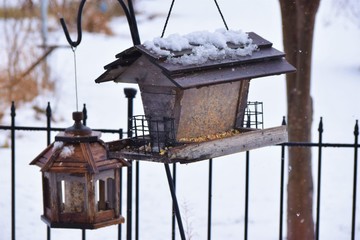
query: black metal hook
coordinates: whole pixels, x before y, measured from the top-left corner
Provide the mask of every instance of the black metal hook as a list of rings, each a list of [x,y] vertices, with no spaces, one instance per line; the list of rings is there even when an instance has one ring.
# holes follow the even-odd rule
[[[125,14],[129,25],[130,31],[134,45],[138,45],[141,43],[140,40],[138,29],[133,6],[132,1],[133,0],[128,0],[128,5],[125,4],[123,0],[118,0],[118,1],[122,8]]]
[[[128,4],[126,5],[123,0],[118,0],[119,3],[124,11],[125,14],[128,22],[134,46],[140,44],[140,39],[138,30],[134,11],[132,1],[128,0]],[[74,48],[75,48],[80,44],[82,37],[82,32],[81,21],[83,8],[85,4],[86,0],[82,0],[79,7],[77,18],[77,32],[78,36],[76,41],[72,41],[64,19],[62,17],[60,20],[63,29],[67,40],[70,45]]]
[[[78,33],[77,39],[74,43],[71,38],[68,30],[64,19],[62,18],[60,18],[60,22],[61,24],[67,40],[70,45],[74,48],[76,48],[80,43],[82,39],[82,32],[81,21],[83,8],[85,4],[86,0],[82,0],[79,7],[78,11],[77,20],[77,35]]]

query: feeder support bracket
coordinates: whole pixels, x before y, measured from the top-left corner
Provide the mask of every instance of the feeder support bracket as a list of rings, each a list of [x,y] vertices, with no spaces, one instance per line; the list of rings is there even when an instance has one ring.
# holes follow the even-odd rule
[[[137,26],[134,9],[133,7],[132,0],[127,0],[128,4],[127,4],[122,0],[118,0],[118,1],[122,8],[126,16],[129,26],[132,39],[134,45],[138,45],[141,43]],[[64,19],[60,17],[60,22],[61,24],[67,40],[70,45],[72,48],[76,48],[81,42],[82,38],[82,29],[81,22],[83,10],[86,0],[82,0],[80,3],[78,11],[77,20],[77,40],[73,41],[70,36],[69,32]]]

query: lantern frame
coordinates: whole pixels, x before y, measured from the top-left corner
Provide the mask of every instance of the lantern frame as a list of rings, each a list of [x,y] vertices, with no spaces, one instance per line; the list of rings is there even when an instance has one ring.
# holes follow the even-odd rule
[[[55,142],[51,144],[29,164],[40,166],[42,174],[43,196],[43,214],[41,218],[49,227],[56,228],[66,228],[95,229],[111,225],[124,223],[125,219],[120,214],[120,174],[119,169],[124,166],[129,166],[128,162],[121,158],[108,158],[108,151],[106,145],[100,138],[101,133],[90,129],[81,124],[82,115],[81,111],[73,114],[75,122],[73,126],[58,134],[55,138]]]

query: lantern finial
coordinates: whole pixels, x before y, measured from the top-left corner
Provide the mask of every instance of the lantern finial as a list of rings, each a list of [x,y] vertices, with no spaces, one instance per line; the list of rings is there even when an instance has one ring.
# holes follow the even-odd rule
[[[65,129],[65,134],[67,135],[84,136],[91,135],[92,131],[89,127],[84,126],[81,121],[83,120],[83,113],[81,112],[73,112],[72,117],[73,115],[73,120],[75,121],[73,126],[69,127],[70,128]]]

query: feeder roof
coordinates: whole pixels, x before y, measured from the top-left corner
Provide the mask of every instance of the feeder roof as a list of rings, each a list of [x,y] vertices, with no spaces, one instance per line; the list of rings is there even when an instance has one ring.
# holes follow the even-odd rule
[[[73,142],[69,141],[65,142],[60,141],[56,141],[50,145],[29,164],[39,166],[43,172],[51,172],[74,173],[84,173],[88,172],[93,173],[97,173],[104,170],[120,168],[123,166],[127,166],[127,162],[125,160],[117,158],[108,158],[107,153],[107,148],[102,140],[95,141],[82,141],[78,142],[74,141]]]
[[[255,33],[251,32],[248,35],[251,41],[248,43],[240,43],[226,42],[226,49],[242,50],[250,44],[257,46],[257,49],[247,54],[239,55],[235,55],[232,53],[227,53],[221,58],[209,58],[205,61],[200,61],[196,63],[183,63],[177,60],[185,56],[190,56],[194,48],[200,46],[197,44],[190,44],[188,48],[176,51],[169,48],[162,48],[167,55],[159,51],[155,51],[145,44],[136,46],[128,49],[116,55],[118,59],[104,67],[106,72],[94,81],[98,83],[109,81],[130,83],[136,83],[139,77],[130,77],[126,72],[131,68],[137,68],[143,71],[144,66],[141,64],[133,64],[137,61],[140,61],[145,56],[155,68],[155,72],[157,70],[174,85],[182,89],[192,88],[241,80],[281,74],[295,71],[295,68],[286,61],[284,57],[284,53],[273,48],[272,43],[266,40]],[[148,71],[154,71],[154,67],[150,67]]]

